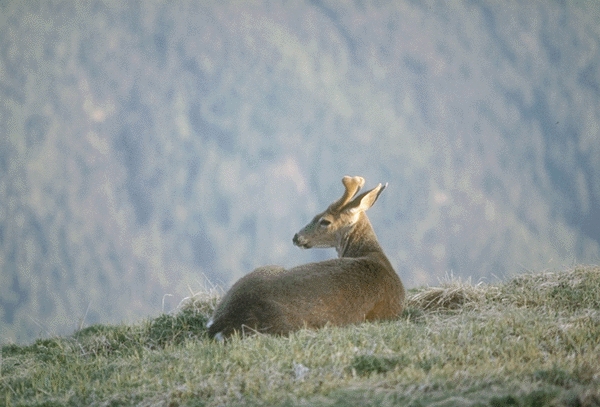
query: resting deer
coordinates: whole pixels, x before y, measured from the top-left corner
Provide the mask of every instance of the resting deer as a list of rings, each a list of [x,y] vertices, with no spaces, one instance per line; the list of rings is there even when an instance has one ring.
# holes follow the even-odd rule
[[[356,195],[364,183],[364,178],[345,176],[342,180],[345,190],[343,196],[318,215],[293,237],[293,243],[302,248],[322,247],[336,247],[338,259],[305,264],[287,270],[278,266],[259,267],[236,282],[219,303],[207,325],[209,337],[222,340],[237,332],[244,334],[255,332],[284,335],[302,328],[320,328],[327,324],[339,326],[367,321],[388,320],[397,318],[402,311],[405,294],[404,287],[378,242],[375,234],[365,212],[373,205],[386,186],[381,184],[366,192]]]

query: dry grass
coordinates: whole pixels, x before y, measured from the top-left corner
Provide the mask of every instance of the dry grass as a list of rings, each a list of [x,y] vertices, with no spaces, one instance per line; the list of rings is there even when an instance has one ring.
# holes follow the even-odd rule
[[[206,278],[206,283],[200,291],[194,292],[190,290],[190,296],[183,298],[180,302],[175,312],[181,312],[190,311],[196,313],[202,314],[208,317],[212,314],[224,292],[221,287],[211,284]]]
[[[471,307],[483,304],[491,293],[497,291],[495,287],[487,286],[482,284],[472,285],[470,283],[452,279],[444,283],[439,287],[429,287],[422,289],[413,295],[409,295],[406,302],[406,307],[415,308],[425,311],[455,310],[460,308]]]

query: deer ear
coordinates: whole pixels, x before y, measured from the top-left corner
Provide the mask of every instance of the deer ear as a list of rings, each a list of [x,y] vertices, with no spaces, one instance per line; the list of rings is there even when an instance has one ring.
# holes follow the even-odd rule
[[[376,187],[357,196],[343,208],[345,211],[349,211],[352,213],[356,213],[367,210],[375,203],[382,191],[386,188],[388,184],[383,184],[385,185],[380,184]]]

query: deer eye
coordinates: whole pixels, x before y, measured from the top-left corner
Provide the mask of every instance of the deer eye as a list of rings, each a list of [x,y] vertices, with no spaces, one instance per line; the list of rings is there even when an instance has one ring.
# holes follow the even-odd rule
[[[326,219],[322,218],[318,222],[320,226],[326,227],[330,225],[331,223],[332,222]]]

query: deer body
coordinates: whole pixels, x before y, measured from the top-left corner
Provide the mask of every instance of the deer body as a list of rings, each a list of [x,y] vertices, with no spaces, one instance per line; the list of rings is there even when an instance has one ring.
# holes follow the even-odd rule
[[[397,318],[402,311],[405,293],[403,285],[380,246],[365,212],[376,200],[385,187],[381,185],[352,199],[365,182],[361,177],[344,177],[343,182],[346,189],[343,197],[332,204],[295,235],[293,241],[295,245],[305,248],[318,247],[335,247],[339,257],[335,259],[301,265],[287,270],[278,266],[267,266],[258,268],[236,282],[222,299],[208,324],[208,333],[211,338],[224,339],[238,331],[242,334],[256,332],[284,335],[302,328],[320,328],[327,324],[344,325],[366,321],[387,320]]]

